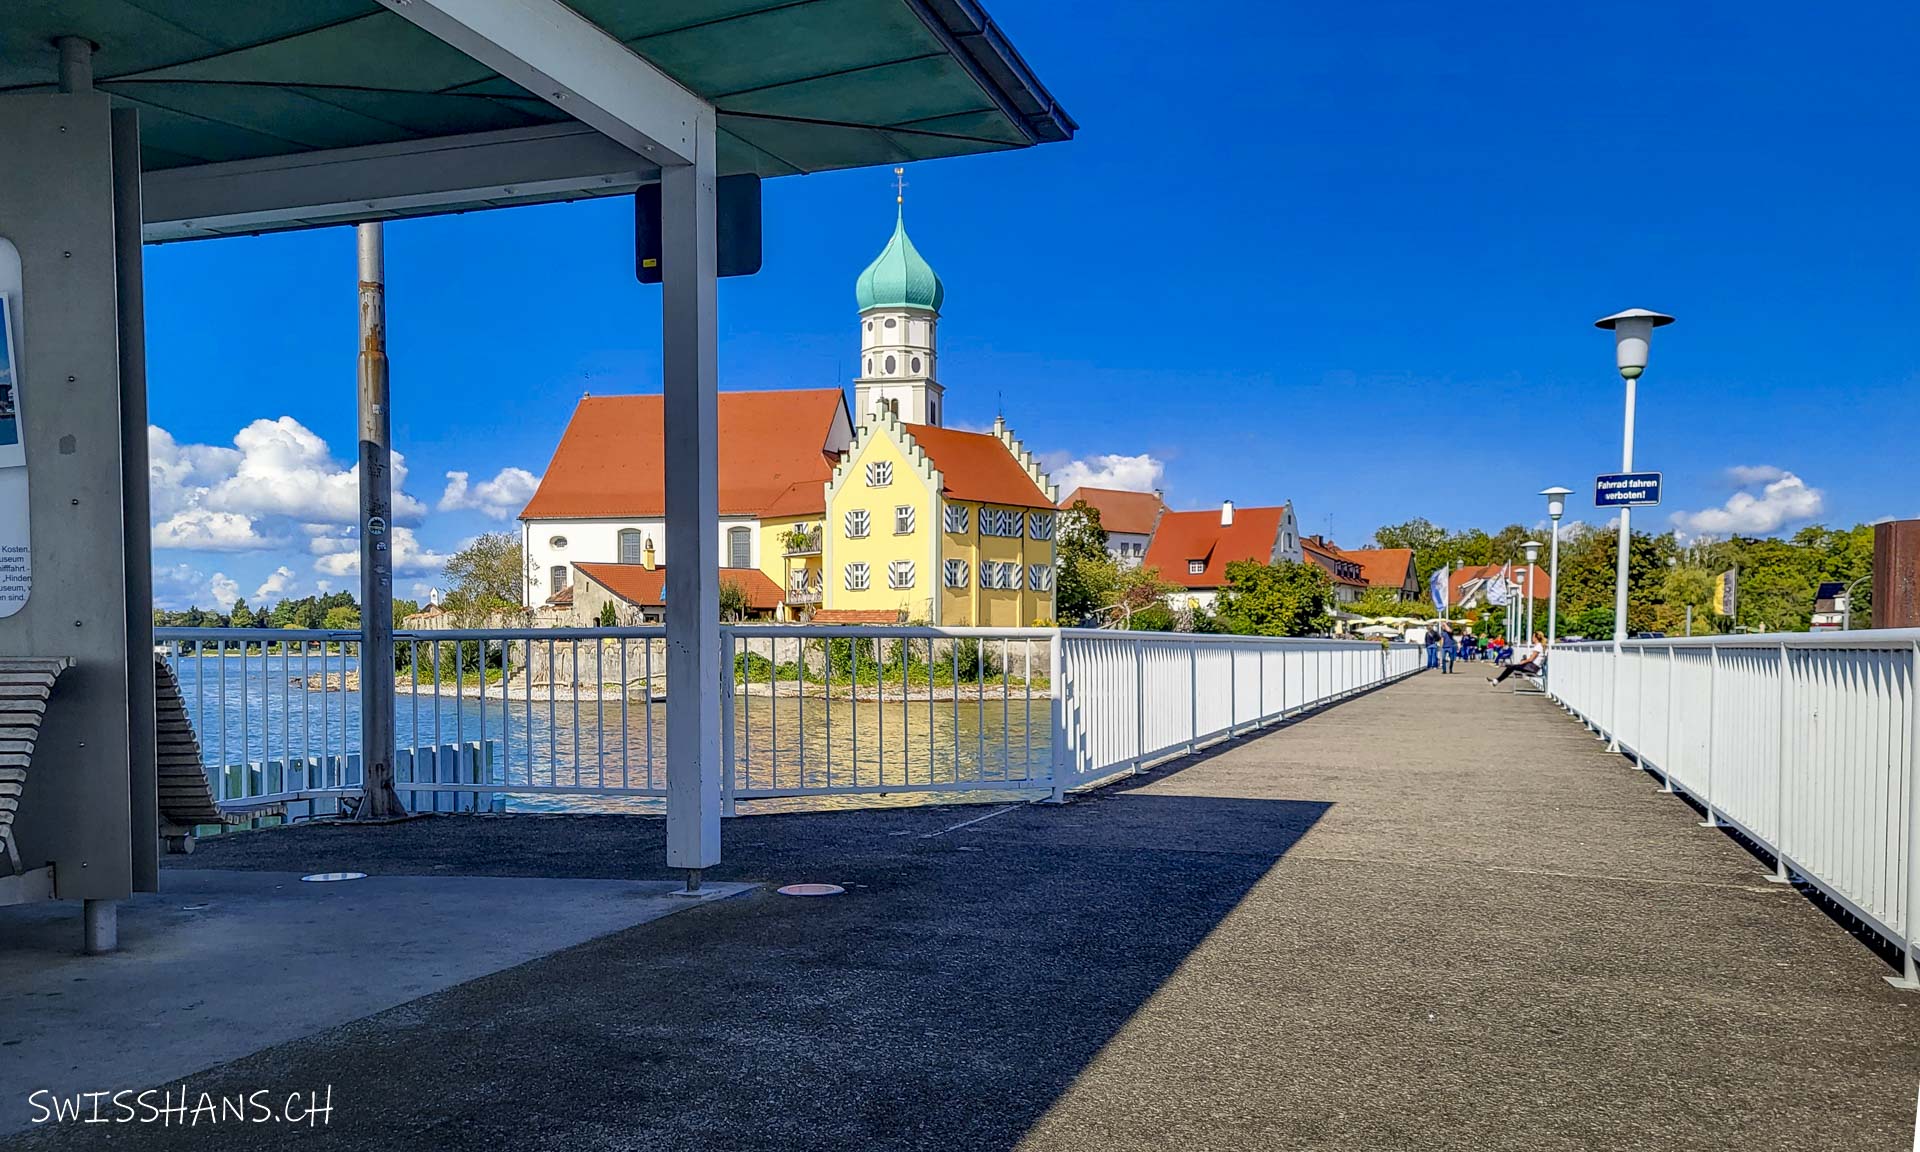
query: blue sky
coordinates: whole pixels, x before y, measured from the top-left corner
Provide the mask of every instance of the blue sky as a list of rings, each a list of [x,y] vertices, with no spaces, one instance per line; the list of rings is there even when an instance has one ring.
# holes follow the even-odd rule
[[[1638,305],[1680,317],[1657,335],[1641,396],[1636,463],[1668,477],[1657,525],[1749,530],[1920,515],[1911,477],[1920,215],[1913,207],[1920,119],[1905,58],[1920,35],[1920,9],[1877,3],[1820,11],[1758,2],[1630,7],[1108,3],[1091,0],[992,0],[990,10],[1083,130],[1074,143],[909,168],[908,227],[948,286],[940,337],[950,423],[989,424],[998,405],[1028,444],[1057,464],[1123,455],[1126,481],[1154,474],[1176,508],[1294,500],[1305,526],[1357,545],[1379,524],[1418,515],[1455,527],[1538,519],[1537,489],[1558,482],[1580,491],[1570,515],[1590,518],[1591,477],[1618,466],[1621,390],[1597,316]],[[579,394],[659,390],[659,293],[632,281],[631,206],[626,201],[509,210],[388,225],[388,277],[396,445],[405,456],[418,556],[399,587],[432,584],[435,559],[490,526],[514,497],[513,467],[539,475]],[[302,501],[333,494],[354,447],[353,233],[340,229],[148,248],[151,413],[179,449],[156,507],[169,516],[223,482],[252,501],[246,527],[202,509],[155,554],[162,602],[354,586],[340,531]],[[891,230],[890,173],[874,170],[782,179],[766,185],[766,270],[720,287],[722,387],[817,386],[854,376],[853,280]],[[469,474],[468,490],[441,511],[449,471]]]

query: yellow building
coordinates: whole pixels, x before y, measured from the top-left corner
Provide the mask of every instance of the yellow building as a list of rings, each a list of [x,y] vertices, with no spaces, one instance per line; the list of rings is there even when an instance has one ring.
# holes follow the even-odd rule
[[[1054,617],[1055,490],[1032,457],[1000,420],[990,435],[902,422],[889,411],[875,411],[856,430],[855,442],[828,482],[824,543],[825,606],[829,613],[887,614],[940,625],[1010,627],[1052,624]]]

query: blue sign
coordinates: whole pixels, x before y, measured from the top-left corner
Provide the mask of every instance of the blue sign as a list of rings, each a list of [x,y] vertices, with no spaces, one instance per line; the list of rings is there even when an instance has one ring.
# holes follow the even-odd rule
[[[1633,507],[1656,506],[1660,503],[1662,474],[1658,472],[1643,472],[1599,475],[1596,479],[1594,503],[1596,507]]]

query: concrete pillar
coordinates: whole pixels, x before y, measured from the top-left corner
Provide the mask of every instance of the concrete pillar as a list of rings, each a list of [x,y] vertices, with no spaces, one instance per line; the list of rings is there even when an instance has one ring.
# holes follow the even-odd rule
[[[709,111],[695,126],[695,164],[662,168],[664,445],[666,533],[667,718],[667,866],[696,872],[719,862],[722,774],[721,695],[724,658],[719,633],[718,454],[715,123]]]
[[[88,899],[83,902],[84,942],[84,952],[88,955],[102,955],[117,951],[117,903],[111,900],[99,899]]]

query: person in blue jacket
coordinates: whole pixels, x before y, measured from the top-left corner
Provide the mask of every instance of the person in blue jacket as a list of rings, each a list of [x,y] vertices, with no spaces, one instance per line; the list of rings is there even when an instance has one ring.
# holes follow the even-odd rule
[[[1458,654],[1458,641],[1447,624],[1443,623],[1441,627],[1440,643],[1441,651],[1441,669],[1444,674],[1450,674]]]

